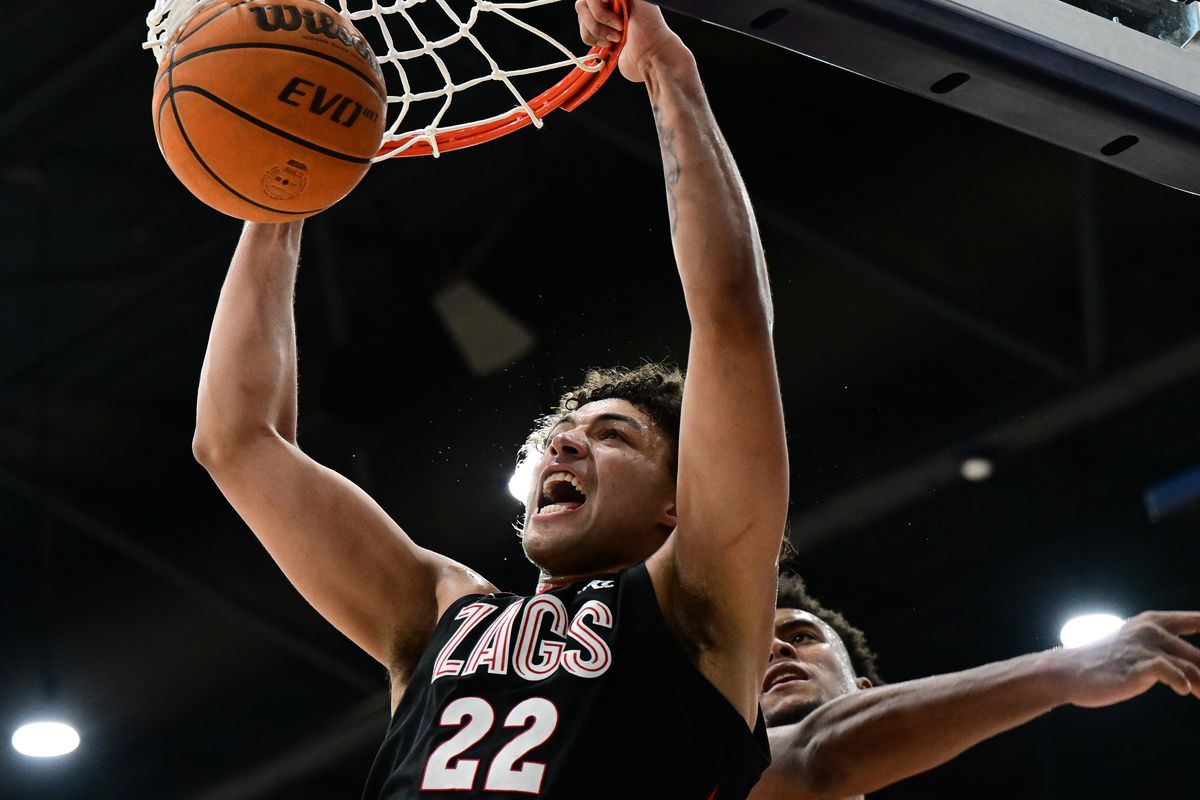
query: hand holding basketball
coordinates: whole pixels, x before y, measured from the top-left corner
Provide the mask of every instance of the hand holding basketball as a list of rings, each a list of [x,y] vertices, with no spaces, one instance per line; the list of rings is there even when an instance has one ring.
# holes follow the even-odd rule
[[[1057,651],[1052,654],[1066,669],[1068,702],[1081,707],[1101,707],[1115,704],[1142,694],[1158,683],[1163,683],[1180,695],[1191,695],[1200,698],[1200,651],[1181,637],[1200,633],[1200,612],[1146,612],[1131,619],[1112,637],[1078,649]]]
[[[626,0],[629,4],[628,33],[618,63],[621,74],[630,81],[640,83],[646,80],[649,68],[655,58],[673,53],[690,57],[690,53],[678,35],[667,26],[659,7],[641,0]],[[621,17],[613,11],[611,0],[577,0],[575,6],[579,18],[581,39],[587,44],[594,46],[605,46],[620,40],[622,27]]]
[[[152,109],[154,129],[162,153],[173,172],[195,196],[221,212],[246,220],[278,222],[308,217],[339,201],[361,180],[380,146],[385,124],[385,84],[376,58],[351,22],[317,0],[270,3],[263,0],[212,0],[196,8],[169,40],[155,80]]]

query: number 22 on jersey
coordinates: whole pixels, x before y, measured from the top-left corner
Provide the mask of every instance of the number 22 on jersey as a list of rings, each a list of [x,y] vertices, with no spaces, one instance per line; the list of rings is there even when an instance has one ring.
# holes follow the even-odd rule
[[[535,697],[523,700],[512,709],[504,720],[503,727],[522,729],[496,753],[487,769],[483,790],[538,794],[540,790],[546,765],[535,761],[520,762],[528,753],[548,740],[557,726],[558,712],[554,704],[545,698]],[[462,726],[456,734],[433,750],[427,762],[422,781],[422,790],[470,790],[474,787],[480,764],[480,760],[456,758],[484,738],[493,727],[497,716],[490,702],[478,697],[461,697],[449,703],[442,712],[439,724],[444,727]]]

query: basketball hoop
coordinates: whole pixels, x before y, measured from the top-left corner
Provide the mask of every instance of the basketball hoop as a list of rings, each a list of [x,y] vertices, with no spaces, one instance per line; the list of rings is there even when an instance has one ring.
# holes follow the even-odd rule
[[[376,161],[399,156],[434,156],[499,138],[531,124],[540,129],[548,113],[560,107],[570,112],[594,94],[615,68],[623,41],[592,49],[580,56],[529,20],[530,11],[558,5],[574,19],[572,0],[527,0],[512,2],[485,0],[460,0],[458,6],[470,5],[467,11],[455,10],[449,0],[326,0],[332,10],[351,21],[368,40],[388,80],[388,125]],[[486,19],[490,24],[505,23],[554,57],[548,62],[517,67],[502,67],[485,46],[475,28]],[[209,0],[158,0],[147,18],[148,36],[142,48],[151,50],[159,61],[173,32],[196,8]],[[486,111],[465,122],[450,119],[455,98],[486,86],[499,85],[515,105]],[[455,46],[484,61],[483,74],[456,80],[444,54]],[[416,12],[432,13],[440,9],[434,26],[449,32],[432,38],[423,31]],[[443,84],[422,90],[412,75],[416,66],[421,64]],[[536,93],[524,85],[541,77],[558,81]],[[410,119],[415,108],[429,109],[436,106],[423,124]],[[613,10],[628,21],[628,10],[625,0],[613,0]]]

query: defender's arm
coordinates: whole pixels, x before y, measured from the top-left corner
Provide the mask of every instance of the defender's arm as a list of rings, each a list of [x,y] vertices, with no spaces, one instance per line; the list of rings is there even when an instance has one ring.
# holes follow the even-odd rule
[[[1179,637],[1200,632],[1200,614],[1193,612],[1147,612],[1129,621],[1115,637],[1083,648],[1036,653],[959,672],[854,692],[822,705],[799,723],[770,729],[773,762],[751,794],[752,800],[833,800],[873,792],[944,763],[987,738],[1023,724],[1059,706],[1069,704],[1086,707],[1108,706],[1135,697],[1161,682],[1179,694],[1200,697],[1200,651]]]

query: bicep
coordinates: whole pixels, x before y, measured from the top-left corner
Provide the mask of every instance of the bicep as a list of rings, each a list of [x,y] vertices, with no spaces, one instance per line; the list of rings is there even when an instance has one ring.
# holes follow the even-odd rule
[[[264,436],[240,448],[237,454],[208,469],[215,482],[301,595],[335,627],[383,665],[391,667],[413,637],[430,634],[442,608],[463,595],[476,591],[493,591],[483,579],[453,561],[416,545],[373,499],[345,477],[321,465],[278,436]]]

